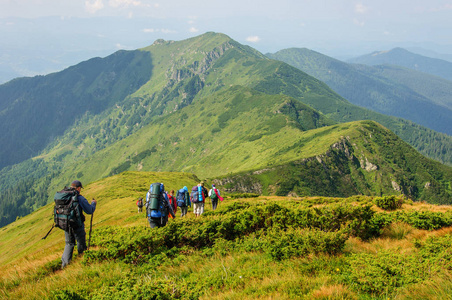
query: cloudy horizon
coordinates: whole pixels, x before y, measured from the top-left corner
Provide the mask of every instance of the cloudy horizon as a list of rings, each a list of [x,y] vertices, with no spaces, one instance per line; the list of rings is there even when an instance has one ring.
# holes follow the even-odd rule
[[[4,66],[7,61],[19,61],[8,66],[17,70],[25,68],[23,62],[30,58],[33,64],[46,63],[51,55],[56,62],[73,57],[71,63],[79,59],[85,59],[93,55],[106,55],[120,49],[135,49],[147,46],[157,39],[181,40],[212,31],[226,34],[239,42],[250,46],[263,53],[274,52],[291,47],[308,48],[336,58],[350,57],[395,47],[417,47],[440,53],[452,54],[452,0],[377,1],[331,0],[288,0],[272,1],[264,0],[236,1],[173,0],[159,1],[135,0],[0,0],[0,65]],[[38,50],[42,55],[29,58],[26,49]]]

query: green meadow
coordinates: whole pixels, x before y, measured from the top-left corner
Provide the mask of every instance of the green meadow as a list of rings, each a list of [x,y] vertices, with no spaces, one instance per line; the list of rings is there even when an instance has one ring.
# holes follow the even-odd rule
[[[189,173],[151,172],[125,172],[89,184],[81,191],[85,198],[98,200],[98,206],[93,216],[93,226],[90,249],[80,256],[76,254],[73,261],[64,271],[59,267],[64,245],[64,232],[55,228],[46,240],[41,240],[53,223],[53,205],[49,204],[28,215],[0,229],[0,277],[0,297],[6,299],[449,299],[452,294],[451,257],[452,253],[452,211],[450,207],[417,202],[398,196],[369,197],[355,196],[349,198],[260,196],[253,194],[230,195],[224,192],[225,199],[214,212],[206,202],[206,212],[196,219],[190,209],[187,217],[171,219],[166,227],[150,230],[144,213],[138,214],[135,203],[138,197],[144,197],[151,182],[164,182],[167,190],[193,186],[203,179]],[[88,234],[91,216],[87,216],[86,228]]]

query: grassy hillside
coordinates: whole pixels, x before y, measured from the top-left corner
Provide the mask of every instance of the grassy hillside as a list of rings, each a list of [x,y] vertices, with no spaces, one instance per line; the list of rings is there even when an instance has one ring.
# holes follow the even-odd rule
[[[152,63],[148,52],[136,51],[119,51],[103,59],[95,58],[66,69],[60,72],[31,78],[21,78],[13,80],[0,86],[0,129],[3,133],[0,138],[0,168],[17,163],[37,155],[57,137],[62,135],[65,131],[75,125],[75,121],[85,116],[95,116],[119,102],[149,80],[152,73]]]
[[[414,71],[410,69],[396,66],[384,65],[377,66],[353,65],[353,67],[360,71],[366,72],[371,74],[391,80],[391,82],[404,86],[417,93],[427,98],[435,103],[452,110],[452,100],[450,96],[452,93],[452,81],[443,79],[435,76],[420,72]]]
[[[452,82],[434,76],[409,69],[392,66],[371,66],[357,65],[345,63],[311,50],[305,49],[292,48],[279,51],[273,54],[266,54],[271,58],[283,61],[295,67],[324,82],[335,91],[353,104],[387,115],[406,119],[439,132],[445,133],[450,136],[446,139],[444,135],[438,134],[447,144],[451,144],[452,124],[452,112],[451,108]],[[416,144],[415,140],[409,140],[411,134],[402,130],[397,126],[390,126],[390,123],[399,123],[404,121],[378,116],[372,116],[372,119],[377,121],[394,131],[406,141],[419,149],[420,144]],[[422,152],[430,157],[437,159],[443,162],[452,163],[443,156],[432,152],[428,153]],[[428,137],[430,131],[413,124]]]
[[[190,171],[202,177],[212,177],[265,168],[326,153],[331,145],[337,142],[348,125],[331,127],[321,134],[322,138],[317,144],[315,138],[318,133],[309,131],[342,122],[385,117],[351,104],[334,92],[325,84],[303,72],[282,62],[269,59],[250,47],[244,46],[221,34],[208,33],[203,35],[179,42],[158,40],[152,45],[139,51],[143,53],[137,57],[150,57],[151,66],[138,59],[134,63],[140,70],[151,71],[148,80],[136,87],[126,95],[119,94],[103,109],[94,114],[88,113],[74,120],[74,125],[67,129],[62,136],[57,137],[37,156],[22,163],[4,168],[0,173],[0,210],[2,218],[0,224],[5,224],[45,203],[44,194],[50,202],[55,189],[75,178],[87,183],[128,170],[155,171]],[[439,147],[431,142],[434,138],[406,124],[392,120],[394,126],[427,149],[448,153],[448,149]],[[127,76],[128,72],[141,83],[143,76],[134,77],[135,69],[131,66],[120,76]],[[303,139],[311,141],[305,145]]]
[[[82,193],[89,199],[94,197],[99,201],[94,217],[91,247],[83,256],[76,256],[72,264],[60,271],[60,259],[64,246],[64,233],[56,228],[46,240],[40,240],[52,223],[51,204],[1,229],[0,234],[0,277],[0,294],[3,299],[133,299],[141,298],[172,299],[253,299],[260,298],[299,299],[446,299],[452,294],[450,257],[452,212],[449,206],[437,206],[411,202],[402,198],[357,196],[349,198],[329,198],[269,197],[225,199],[214,213],[207,204],[206,211],[199,219],[190,211],[187,217],[170,220],[167,227],[150,231],[144,215],[136,212],[135,200],[144,195],[151,181],[163,181],[168,189],[199,182],[193,175],[181,173],[126,172],[87,185]],[[393,211],[379,208],[391,203],[396,204]]]
[[[95,226],[117,225],[123,222],[128,226],[137,225],[146,225],[145,215],[137,216],[136,202],[139,197],[145,197],[151,183],[156,182],[163,182],[167,191],[172,189],[176,190],[186,186],[193,186],[200,182],[195,175],[187,173],[151,172],[127,172],[88,184],[81,192],[89,201],[94,197],[99,203],[93,218]],[[40,240],[51,227],[53,220],[53,204],[49,204],[27,216],[19,219],[11,225],[1,228],[1,238],[0,243],[4,254],[0,259],[0,265],[25,263],[30,260],[42,261],[48,255],[47,251],[42,251],[42,247],[53,251],[64,247],[64,231],[55,228],[46,240]],[[9,247],[11,240],[15,240],[14,247]],[[89,215],[85,224],[89,227]],[[24,228],[29,232],[24,236]],[[54,191],[61,190],[63,186]],[[67,186],[71,183],[67,182]]]
[[[84,183],[129,170],[170,171],[184,171],[211,178],[267,169],[271,171],[258,174],[266,184],[256,193],[287,195],[291,193],[306,196],[314,195],[329,196],[350,196],[356,194],[372,195],[403,194],[417,200],[433,201],[437,203],[452,203],[451,185],[452,169],[424,158],[390,131],[372,122],[355,122],[315,128],[329,124],[329,120],[291,98],[283,96],[271,96],[236,85],[225,92],[219,92],[210,97],[201,99],[182,109],[143,128],[136,133],[80,162],[69,164],[50,185],[53,189],[72,179],[75,173]],[[53,161],[54,157],[50,156],[43,159]]]
[[[278,151],[277,156],[284,156],[294,151],[301,154],[298,158],[286,163],[275,163],[262,170],[255,170],[230,176],[224,176],[215,180],[218,185],[231,191],[241,191],[240,186],[245,186],[247,192],[282,195],[288,195],[309,196],[309,195],[346,197],[359,194],[376,196],[389,195],[405,195],[413,199],[422,200],[440,204],[450,204],[452,200],[451,185],[452,169],[421,156],[389,130],[374,122],[363,121],[338,125],[310,131],[297,140]],[[328,149],[323,151],[311,145],[329,145]],[[318,153],[313,152],[307,153],[302,149],[317,149]],[[337,142],[332,142],[335,136]]]

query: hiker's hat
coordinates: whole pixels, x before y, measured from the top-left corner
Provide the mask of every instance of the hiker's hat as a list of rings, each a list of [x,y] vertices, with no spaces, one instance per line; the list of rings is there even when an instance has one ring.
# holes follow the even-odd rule
[[[78,180],[74,180],[71,184],[72,186],[79,187],[83,188],[82,183]]]

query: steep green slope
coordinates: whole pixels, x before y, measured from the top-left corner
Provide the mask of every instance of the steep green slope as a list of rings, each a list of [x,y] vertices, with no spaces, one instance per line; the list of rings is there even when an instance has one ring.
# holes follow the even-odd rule
[[[388,51],[378,51],[348,60],[347,62],[370,65],[383,65],[383,64],[400,66],[438,76],[448,80],[452,80],[452,63],[441,59],[432,58],[417,54],[415,54],[402,48],[395,48]]]
[[[311,138],[317,144],[322,143],[325,138],[336,138],[337,142],[330,145],[326,152],[312,156],[291,161],[290,163],[230,176],[224,176],[213,181],[218,185],[231,192],[235,191],[257,193],[274,193],[278,195],[291,195],[306,196],[310,195],[346,197],[359,194],[376,196],[387,195],[405,195],[413,199],[422,200],[432,203],[447,204],[452,204],[452,168],[426,158],[418,153],[389,130],[372,121],[363,121],[336,125],[333,131],[329,127],[313,130]],[[289,153],[295,148],[304,155],[303,150],[310,140],[308,135],[279,151],[278,155]]]
[[[118,98],[96,114],[87,113],[76,119],[63,135],[54,139],[40,155],[22,163],[4,168],[0,173],[0,208],[2,225],[14,220],[18,211],[29,212],[46,201],[40,197],[46,194],[49,201],[56,189],[76,178],[82,179],[85,183],[126,170],[181,170],[195,172],[198,176],[211,177],[237,172],[263,168],[325,153],[329,146],[339,141],[341,126],[329,128],[331,135],[324,133],[325,138],[317,146],[312,129],[334,124],[331,118],[341,122],[372,118],[385,120],[382,116],[351,104],[334,92],[325,84],[301,71],[282,62],[269,59],[251,48],[241,45],[223,34],[208,33],[203,35],[180,42],[158,40],[151,46],[141,49],[142,57],[149,57],[152,62],[152,73],[145,83],[132,90],[130,94]],[[284,147],[290,147],[292,141],[305,134],[312,141],[311,146],[300,150],[284,151]],[[394,127],[405,132],[413,131],[411,138],[416,139],[423,136],[423,132],[416,132],[417,128],[390,119]],[[25,191],[18,186],[18,178],[30,189]],[[148,66],[139,70],[150,71]],[[38,200],[32,195],[40,195]]]
[[[245,184],[245,188],[257,193],[285,195],[293,193],[305,196],[311,195],[334,196],[403,194],[412,198],[437,203],[452,203],[451,188],[452,168],[440,164],[424,158],[390,131],[373,122],[359,122],[316,128],[328,124],[328,120],[309,108],[286,96],[271,96],[237,86],[195,102],[185,108],[146,126],[135,134],[97,153],[85,160],[66,167],[59,177],[57,186],[67,181],[78,172],[82,180],[89,182],[98,178],[112,175],[126,170],[185,171],[209,178],[250,171],[263,181],[256,185],[256,180],[248,180],[258,189],[254,190]],[[229,185],[233,185],[228,175]],[[244,186],[242,182],[235,186]]]
[[[68,164],[62,172],[58,181],[65,180],[78,173],[78,177],[89,182],[95,179],[115,174],[126,170],[183,171],[191,172],[203,177],[210,177],[268,166],[268,165],[288,161],[297,157],[296,151],[287,156],[275,155],[289,143],[299,139],[298,134],[305,132],[310,135],[312,129],[333,123],[310,108],[286,96],[267,95],[244,87],[234,86],[223,92],[218,92],[209,97],[203,98],[180,110],[159,119],[119,142],[75,164]],[[327,149],[334,139],[325,144],[314,145],[314,153]],[[53,161],[53,156],[48,156],[43,160]]]
[[[278,59],[296,67],[326,83],[339,94],[353,103],[388,115],[393,115],[405,118],[441,132],[445,132],[449,135],[438,133],[408,121],[389,117],[363,111],[346,110],[354,121],[357,115],[362,118],[375,120],[389,128],[423,154],[447,164],[452,165],[452,154],[448,149],[452,149],[452,137],[450,136],[452,128],[452,111],[446,107],[451,100],[444,96],[452,93],[452,85],[447,81],[421,73],[404,69],[399,69],[396,76],[394,67],[370,67],[348,64],[307,49],[299,49],[293,48],[280,51],[274,54],[268,54],[270,58]],[[344,117],[340,115],[330,117],[339,121]],[[421,88],[428,83],[432,85],[428,88]],[[322,108],[313,105],[317,110]]]
[[[94,58],[60,72],[44,76],[38,76],[31,78],[21,78],[13,80],[0,86],[0,130],[2,134],[0,138],[0,168],[22,161],[38,154],[53,140],[75,125],[75,121],[84,116],[94,116],[113,106],[135,91],[151,77],[152,67],[151,58],[148,53],[140,51],[119,51],[103,59]]]
[[[273,54],[266,54],[271,58],[283,61],[321,80],[345,98],[357,105],[371,109],[385,114],[399,116],[416,122],[420,124],[439,131],[449,130],[445,118],[443,123],[435,123],[419,113],[427,111],[437,115],[437,119],[451,114],[452,102],[450,95],[452,95],[452,82],[424,73],[405,68],[393,66],[368,66],[345,63],[308,49],[291,48],[279,51]],[[444,114],[440,111],[448,108]],[[436,128],[432,128],[436,124]]]
[[[424,73],[411,70],[406,68],[388,65],[372,66],[372,67],[364,65],[353,65],[356,69],[365,71],[377,76],[386,78],[397,84],[402,85],[429,99],[437,104],[441,105],[451,110],[452,108],[452,81],[447,80],[431,75]]]

